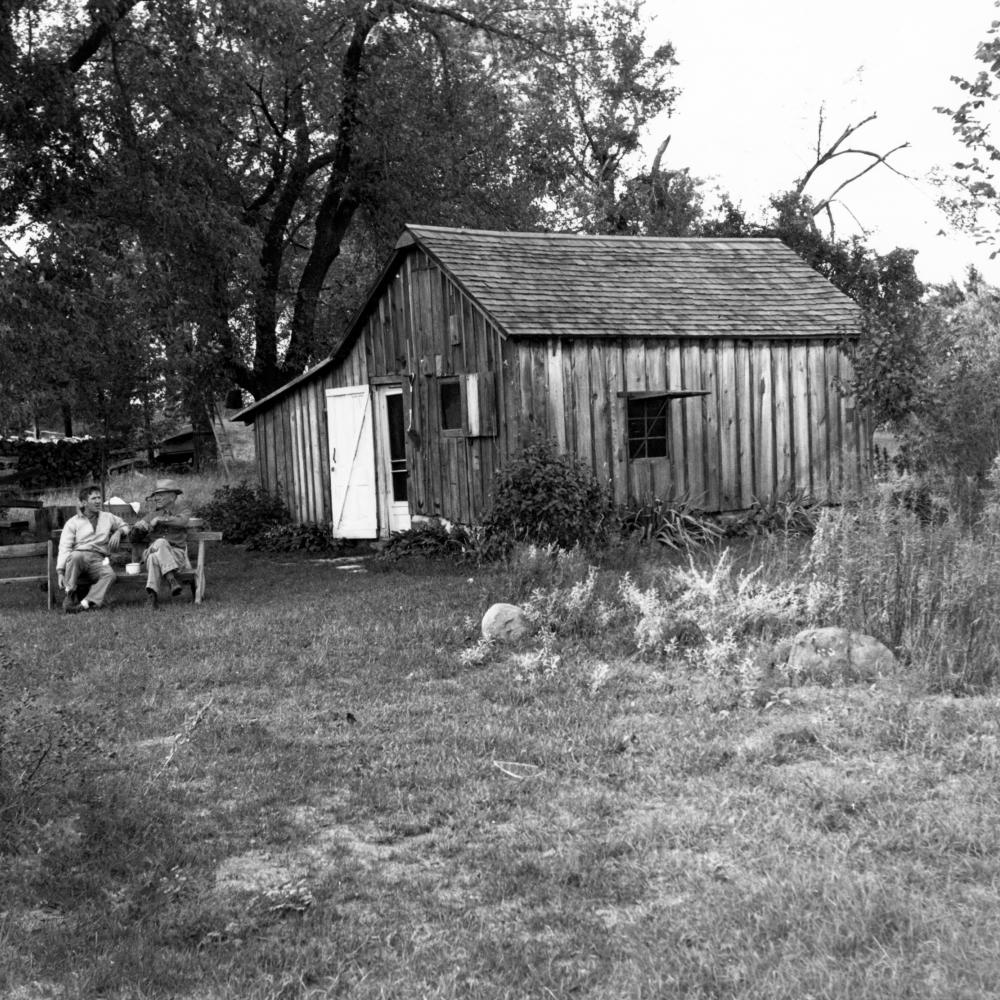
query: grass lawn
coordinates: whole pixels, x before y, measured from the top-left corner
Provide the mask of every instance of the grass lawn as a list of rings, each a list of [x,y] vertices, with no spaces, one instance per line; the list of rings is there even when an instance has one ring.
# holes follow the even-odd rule
[[[898,675],[864,687],[785,687],[759,707],[722,708],[699,697],[697,680],[639,656],[620,631],[560,639],[541,670],[530,646],[463,663],[488,604],[508,598],[502,573],[439,565],[349,570],[340,562],[260,554],[219,546],[210,553],[207,603],[144,609],[140,589],[119,589],[114,607],[88,615],[47,614],[39,592],[17,587],[0,592],[0,995],[6,1000],[184,998],[192,1000],[293,1000],[297,998],[845,998],[964,998],[1000,996],[1000,719],[997,697],[923,696]]]

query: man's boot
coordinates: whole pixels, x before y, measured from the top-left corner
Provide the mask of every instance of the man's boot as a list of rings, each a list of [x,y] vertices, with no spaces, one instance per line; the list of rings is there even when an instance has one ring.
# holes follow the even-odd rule
[[[170,588],[172,597],[177,597],[182,591],[182,586],[174,570],[165,574],[165,578]]]
[[[155,610],[158,608],[158,596],[155,590],[146,587],[146,605],[148,609]]]

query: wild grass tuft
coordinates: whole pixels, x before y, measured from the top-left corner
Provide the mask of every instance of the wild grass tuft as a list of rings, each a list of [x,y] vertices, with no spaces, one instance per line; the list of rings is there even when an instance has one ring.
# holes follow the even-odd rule
[[[927,688],[960,694],[987,689],[995,682],[1000,664],[1000,626],[995,613],[1000,593],[1000,509],[995,490],[978,522],[970,526],[948,508],[932,520],[898,502],[894,496],[877,494],[849,507],[825,510],[812,541],[808,567],[816,616],[878,637],[922,677]]]

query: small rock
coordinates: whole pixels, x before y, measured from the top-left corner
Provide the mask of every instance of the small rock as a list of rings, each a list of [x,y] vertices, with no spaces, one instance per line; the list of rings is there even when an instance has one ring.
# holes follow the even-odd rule
[[[498,603],[491,606],[483,617],[481,629],[484,638],[498,640],[504,642],[516,642],[525,636],[529,629],[529,624],[523,610],[515,605],[504,603]]]
[[[787,669],[790,679],[821,684],[872,682],[895,666],[895,657],[886,646],[871,636],[837,627],[806,629],[796,635],[788,652]]]

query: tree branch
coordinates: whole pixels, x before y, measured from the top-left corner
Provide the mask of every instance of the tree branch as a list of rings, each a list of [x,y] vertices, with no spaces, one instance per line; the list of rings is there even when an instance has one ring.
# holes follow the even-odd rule
[[[413,14],[420,14],[447,19],[471,29],[482,31],[486,34],[504,38],[534,47],[540,51],[544,51],[534,38],[495,22],[456,10],[452,8],[419,0],[397,0],[396,6]]]
[[[321,170],[333,163],[336,158],[336,151],[332,150],[318,155],[309,160],[306,168],[307,175],[311,176]]]
[[[96,54],[116,23],[124,19],[142,0],[118,0],[109,16],[105,15],[98,23],[93,26],[89,34],[62,63],[61,67],[65,72],[76,73]]]
[[[285,134],[287,130],[288,99],[286,94],[284,113],[285,122],[281,125],[276,121],[271,113],[263,94],[263,83],[256,86],[245,80],[244,85],[256,99],[259,108],[270,128],[279,141],[285,141]]]
[[[113,76],[117,85],[121,101],[123,132],[123,137],[125,144],[134,154],[139,148],[138,135],[132,108],[132,104],[127,85],[122,74],[118,56],[117,46],[112,38],[111,47],[111,63]]]
[[[339,254],[341,243],[358,204],[358,195],[352,181],[352,166],[355,138],[360,125],[360,106],[365,50],[369,37],[377,25],[395,9],[391,0],[370,6],[358,15],[341,67],[342,93],[335,143],[331,155],[332,170],[316,217],[314,243],[298,282],[291,326],[291,333],[282,374],[298,374],[305,366],[309,351],[308,345],[315,323],[317,307],[322,286],[330,267]]]
[[[23,256],[17,253],[6,240],[0,238],[0,248],[4,249],[14,260],[23,261]]]
[[[835,141],[824,151],[822,138],[825,121],[824,109],[820,108],[817,132],[815,161],[795,185],[793,189],[795,195],[801,198],[807,185],[821,167],[839,157],[856,155],[871,158],[871,162],[864,168],[842,182],[827,196],[811,206],[811,214],[813,218],[826,211],[833,233],[833,220],[830,207],[840,192],[878,166],[883,165],[901,177],[909,176],[887,161],[893,154],[910,146],[909,142],[904,142],[883,153],[868,149],[851,147],[842,148],[844,143],[864,126],[878,117],[874,112],[856,124],[849,124]]]
[[[835,239],[835,222],[832,211],[832,206],[828,200],[824,205],[830,228],[830,236],[831,240]]]
[[[668,135],[659,146],[653,160],[650,172],[651,180],[655,182],[659,175],[662,157],[672,140],[672,136]]]
[[[877,154],[871,151],[858,149],[843,150],[841,156],[849,153],[870,156],[874,160],[867,167],[838,185],[830,195],[815,205],[812,214],[816,215],[821,211],[833,200],[840,191],[872,170],[880,164],[883,164],[901,177],[908,178],[909,176],[897,169],[887,162],[887,158],[894,153],[909,146],[909,142],[901,144],[884,154]]]
[[[293,157],[272,214],[265,227],[260,255],[261,274],[255,294],[255,320],[257,343],[255,367],[258,371],[272,371],[277,365],[277,298],[288,225],[306,183],[311,141],[309,128],[306,118],[303,85],[300,80],[290,93],[290,119],[295,128],[295,147]]]
[[[864,119],[856,125],[848,125],[840,136],[825,152],[821,152],[821,139],[824,120],[821,109],[817,136],[816,161],[796,184],[794,190],[797,195],[801,195],[810,179],[820,167],[834,158],[838,155],[838,147],[852,135],[869,122],[877,119],[877,114],[873,113]]]

